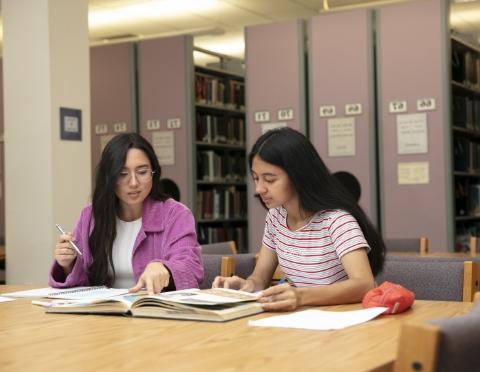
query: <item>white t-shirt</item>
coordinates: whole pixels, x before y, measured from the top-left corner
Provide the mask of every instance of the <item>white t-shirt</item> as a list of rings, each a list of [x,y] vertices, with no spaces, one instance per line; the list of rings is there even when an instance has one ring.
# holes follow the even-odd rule
[[[340,210],[328,210],[315,214],[308,224],[295,231],[291,231],[287,225],[287,211],[282,207],[270,209],[267,215],[263,240],[263,244],[276,252],[279,263],[289,282],[298,287],[326,285],[347,279],[347,275],[340,260],[342,256],[354,250],[364,248],[368,252],[370,248],[356,219],[346,211]]]
[[[129,222],[123,221],[117,218],[116,219],[116,237],[113,244],[112,257],[115,270],[115,280],[113,284],[113,288],[131,288],[136,284],[134,277],[132,263],[132,258],[133,248],[138,234],[142,225],[142,218]]]

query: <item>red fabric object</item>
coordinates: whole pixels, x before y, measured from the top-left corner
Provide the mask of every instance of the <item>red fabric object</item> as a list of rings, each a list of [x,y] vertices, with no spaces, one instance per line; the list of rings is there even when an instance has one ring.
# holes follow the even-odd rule
[[[403,312],[410,308],[414,302],[415,298],[415,294],[401,285],[385,281],[379,286],[372,289],[366,293],[362,301],[363,308],[376,307],[389,307],[383,314],[395,314]]]

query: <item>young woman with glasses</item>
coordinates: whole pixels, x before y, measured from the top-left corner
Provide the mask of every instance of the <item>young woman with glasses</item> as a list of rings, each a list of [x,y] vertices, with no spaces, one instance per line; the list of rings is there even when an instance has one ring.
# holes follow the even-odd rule
[[[374,287],[374,276],[382,269],[385,251],[385,247],[382,239],[354,198],[329,171],[310,141],[302,134],[290,128],[283,128],[267,132],[258,139],[249,155],[249,162],[256,193],[268,209],[262,245],[254,272],[246,279],[238,277],[216,277],[213,287],[224,287],[253,292],[263,290],[259,300],[266,311],[293,310],[300,306],[315,305],[327,305],[360,302],[366,292]],[[280,265],[286,277],[287,283],[268,288],[277,265]]]
[[[196,238],[194,217],[188,208],[161,193],[160,182],[161,169],[152,147],[140,134],[126,133],[115,137],[106,145],[97,169],[95,186],[91,205],[84,208],[72,234],[61,234],[55,248],[55,259],[50,273],[49,284],[54,287],[62,287],[103,285],[119,288],[129,288],[132,293],[144,288],[151,294],[169,290],[197,287],[203,281],[203,269],[199,244]],[[79,256],[69,242],[74,241],[83,254]]]

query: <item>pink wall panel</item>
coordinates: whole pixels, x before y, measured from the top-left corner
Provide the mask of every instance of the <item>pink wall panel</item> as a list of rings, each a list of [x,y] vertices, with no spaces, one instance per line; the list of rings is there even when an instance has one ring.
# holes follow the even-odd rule
[[[407,238],[425,236],[429,238],[431,251],[444,251],[453,249],[451,205],[452,201],[451,188],[452,180],[450,162],[448,158],[450,143],[448,135],[449,121],[448,93],[445,82],[449,73],[446,67],[447,27],[446,4],[440,0],[423,0],[384,7],[378,13],[378,62],[380,137],[382,226],[385,238]],[[388,103],[395,100],[407,100],[408,109],[407,113],[417,113],[416,100],[427,97],[436,99],[436,110],[427,112],[428,144],[428,154],[397,155],[396,115],[388,112]],[[429,162],[429,184],[399,185],[397,181],[397,166],[399,162]]]
[[[141,41],[138,48],[139,78],[139,87],[140,133],[151,141],[153,130],[147,128],[147,120],[160,120],[160,131],[174,131],[175,141],[175,165],[162,165],[162,177],[174,180],[179,187],[181,195],[181,202],[193,208],[189,188],[193,189],[192,165],[190,160],[193,142],[189,134],[193,125],[191,111],[193,107],[193,42],[190,36],[172,37]],[[167,119],[180,119],[181,125],[179,129],[167,129]]]
[[[248,152],[256,140],[261,134],[261,124],[254,122],[254,113],[258,111],[270,111],[270,123],[281,122],[277,117],[277,111],[283,109],[293,109],[293,120],[285,121],[287,125],[305,133],[305,110],[304,43],[304,35],[303,22],[298,19],[278,23],[246,27],[246,60],[247,120],[247,146]],[[253,183],[249,180],[248,204],[249,224],[249,251],[254,252],[258,251],[261,245],[266,212],[253,195]]]
[[[373,73],[373,36],[370,11],[363,9],[354,11],[331,13],[314,17],[309,21],[309,46],[310,134],[311,139],[323,160],[332,172],[345,171],[351,173],[359,180],[362,190],[360,204],[373,221],[377,221],[376,188],[376,169],[374,127],[375,115],[373,101],[374,78]],[[345,104],[362,104],[362,114],[352,116],[355,120],[355,156],[328,157],[328,135],[327,118],[319,116],[319,106],[332,105],[336,107],[336,118],[345,117]]]
[[[107,46],[91,47],[90,54],[91,94],[91,136],[92,168],[93,176],[101,154],[101,135],[119,134],[115,132],[115,123],[126,123],[126,132],[135,131],[134,86],[133,64],[134,60],[133,43],[121,43]],[[108,130],[106,133],[96,134],[96,126],[99,124],[107,124]]]

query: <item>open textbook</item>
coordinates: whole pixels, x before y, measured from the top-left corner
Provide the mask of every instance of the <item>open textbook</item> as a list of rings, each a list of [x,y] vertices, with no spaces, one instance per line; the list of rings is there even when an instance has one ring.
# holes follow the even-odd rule
[[[261,305],[256,302],[257,295],[250,293],[227,289],[216,288],[218,289],[189,289],[163,293],[155,295],[126,295],[107,298],[76,300],[53,300],[49,302],[42,303],[48,313],[78,313],[101,314],[121,314],[139,317],[164,318],[221,322],[263,312]]]

